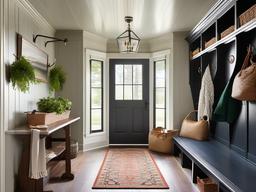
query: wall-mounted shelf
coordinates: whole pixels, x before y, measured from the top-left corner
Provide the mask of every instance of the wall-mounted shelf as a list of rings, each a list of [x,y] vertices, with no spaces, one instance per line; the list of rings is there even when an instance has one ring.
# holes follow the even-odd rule
[[[240,34],[240,33],[247,32],[255,28],[256,24],[256,19],[253,20],[239,28],[222,39],[219,40],[215,43],[202,51],[191,58],[191,60],[197,59],[199,57],[208,52],[214,51],[213,50],[217,47],[222,44],[226,44],[234,40],[235,40],[236,36]]]

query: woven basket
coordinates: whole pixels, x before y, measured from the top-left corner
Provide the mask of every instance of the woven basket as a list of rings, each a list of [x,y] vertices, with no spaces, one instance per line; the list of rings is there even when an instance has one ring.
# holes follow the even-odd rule
[[[239,16],[239,18],[240,26],[241,26],[247,23],[255,18],[256,18],[256,4],[254,5]]]
[[[197,184],[200,192],[218,192],[218,188],[217,184],[213,182],[210,178],[202,179],[201,180],[198,176],[197,179]]]
[[[235,26],[233,25],[231,26],[222,32],[220,36],[221,36],[221,40],[222,39],[233,32],[235,30]]]
[[[200,48],[196,48],[194,51],[193,50],[191,54],[192,56],[193,57],[199,53],[200,52]]]
[[[216,37],[213,37],[213,38],[206,42],[205,43],[205,48],[209,47],[210,46],[216,42]]]
[[[149,134],[149,149],[152,151],[163,153],[172,154],[173,152],[173,143],[172,139],[173,137],[178,135],[178,130],[166,130],[160,127],[150,130],[152,131]]]

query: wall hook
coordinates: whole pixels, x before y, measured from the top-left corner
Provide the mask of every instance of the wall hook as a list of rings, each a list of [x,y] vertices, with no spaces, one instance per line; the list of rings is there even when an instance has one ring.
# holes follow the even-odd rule
[[[52,64],[48,64],[47,67],[49,68],[54,66],[55,64],[56,66],[56,58],[55,60]]]
[[[46,36],[47,35],[36,34],[38,35],[33,35],[33,42],[36,43],[37,38],[40,37],[47,38],[48,39],[52,39],[50,40],[45,42],[45,47],[46,47],[48,43],[57,42],[64,42],[65,46],[67,44],[68,40],[67,38],[62,39],[54,37]]]

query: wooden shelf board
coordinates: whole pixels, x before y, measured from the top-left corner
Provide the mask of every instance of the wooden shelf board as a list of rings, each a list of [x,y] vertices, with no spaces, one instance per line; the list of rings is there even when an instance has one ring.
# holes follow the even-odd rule
[[[46,150],[46,161],[48,162],[52,159],[60,155],[65,149],[65,142],[53,142],[52,144],[52,148]]]

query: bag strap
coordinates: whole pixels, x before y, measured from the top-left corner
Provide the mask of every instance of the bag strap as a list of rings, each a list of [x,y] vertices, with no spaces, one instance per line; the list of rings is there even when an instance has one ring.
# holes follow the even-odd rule
[[[197,112],[197,110],[193,110],[195,111],[191,111],[185,118],[186,120],[190,118],[192,114]]]
[[[243,70],[249,66],[250,65],[250,61],[252,54],[252,47],[250,44],[247,50],[247,54],[244,60],[243,64],[239,73],[239,77],[241,74],[242,70]]]

